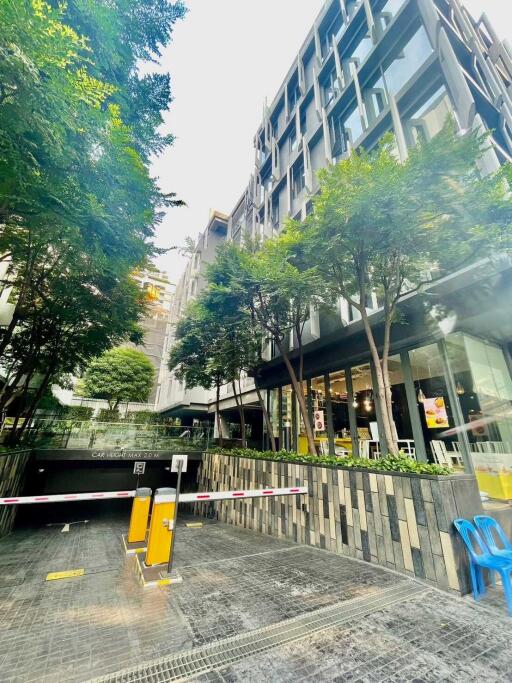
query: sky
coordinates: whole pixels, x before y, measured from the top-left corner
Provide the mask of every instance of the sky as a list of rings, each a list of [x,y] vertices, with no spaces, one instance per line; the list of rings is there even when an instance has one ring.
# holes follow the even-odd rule
[[[189,12],[175,27],[172,42],[164,52],[159,69],[171,73],[173,99],[163,128],[175,136],[175,143],[152,164],[152,171],[164,191],[174,192],[187,203],[187,207],[170,209],[156,233],[157,246],[167,248],[184,244],[186,237],[196,238],[205,228],[212,208],[229,214],[246,187],[254,166],[253,137],[261,121],[265,98],[271,103],[325,0],[185,0]],[[512,4],[510,0],[464,0],[465,5],[475,18],[485,11],[500,36],[512,41]],[[172,282],[177,282],[187,260],[174,249],[157,259],[156,265],[167,272]]]

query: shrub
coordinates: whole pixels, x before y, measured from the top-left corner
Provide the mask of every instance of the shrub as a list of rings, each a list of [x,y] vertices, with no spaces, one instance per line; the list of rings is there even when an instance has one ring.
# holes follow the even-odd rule
[[[139,411],[128,412],[125,420],[135,424],[152,424],[158,422],[159,415],[151,411],[147,410],[143,410]]]
[[[120,422],[120,416],[119,411],[115,410],[105,409],[100,409],[97,416],[96,421],[101,422]]]
[[[82,420],[86,421],[91,419],[93,414],[93,408],[86,406],[69,406],[63,416],[66,419],[78,420]]]
[[[360,468],[391,472],[398,472],[435,475],[446,475],[453,474],[453,469],[432,463],[417,462],[403,453],[397,456],[389,455],[376,460],[372,460],[364,458],[302,455],[284,450],[276,452],[237,448],[227,449],[213,448],[208,452],[238,457],[261,459],[300,464],[309,464],[320,465],[337,468]]]

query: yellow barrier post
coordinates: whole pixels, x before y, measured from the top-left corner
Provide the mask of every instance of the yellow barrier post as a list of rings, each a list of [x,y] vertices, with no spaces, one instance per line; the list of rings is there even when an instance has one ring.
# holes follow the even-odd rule
[[[148,567],[153,565],[166,564],[169,559],[172,540],[174,531],[173,528],[174,512],[176,501],[176,490],[173,488],[160,488],[156,490],[153,503],[153,510],[151,519],[145,563]]]
[[[128,534],[127,539],[128,543],[136,543],[145,541],[148,527],[148,523],[151,504],[151,496],[152,492],[150,488],[141,487],[137,489],[133,501]]]

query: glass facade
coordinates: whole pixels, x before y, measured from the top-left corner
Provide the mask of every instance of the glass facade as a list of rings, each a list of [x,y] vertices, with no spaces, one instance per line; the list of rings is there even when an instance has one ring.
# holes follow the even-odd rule
[[[454,376],[455,389],[462,416],[463,426],[469,444],[470,456],[481,490],[491,498],[501,500],[512,500],[512,380],[504,350],[495,344],[461,333],[447,337],[447,348]]]
[[[474,469],[483,497],[496,501],[512,501],[512,377],[510,357],[506,349],[495,343],[460,332],[448,334],[443,340],[389,356],[389,372],[393,426],[399,449],[409,456],[452,467],[461,471]],[[317,454],[343,457],[355,454],[369,458],[381,457],[380,415],[375,399],[375,389],[370,363],[363,363],[347,369],[334,371],[303,382],[303,390],[313,426]],[[280,447],[304,453],[308,452],[305,430],[291,385],[281,388],[281,405],[278,390],[271,391],[271,411],[276,438],[281,433]]]
[[[413,350],[409,353],[416,396],[424,440],[431,460],[443,464],[451,464],[458,461],[460,446],[456,429],[457,425],[446,379],[442,356],[438,344],[432,344]]]

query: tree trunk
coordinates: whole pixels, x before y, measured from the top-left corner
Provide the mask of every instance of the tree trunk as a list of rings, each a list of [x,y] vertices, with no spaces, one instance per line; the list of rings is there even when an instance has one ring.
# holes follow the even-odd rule
[[[375,367],[375,372],[377,383],[377,397],[381,411],[384,434],[386,440],[388,451],[394,455],[398,455],[398,448],[388,408],[388,400],[386,394],[386,388],[381,361],[365,308],[362,305],[360,310],[364,327],[368,342],[372,359]]]
[[[299,405],[299,409],[304,423],[308,446],[308,452],[312,455],[316,455],[316,449],[313,430],[308,415],[307,407],[302,388],[298,380],[294,369],[290,361],[282,342],[278,342],[278,347],[289,374],[293,389],[294,389]]]
[[[258,398],[263,414],[266,426],[272,452],[276,453],[276,443],[273,431],[273,427],[271,419],[267,409],[262,395],[260,389],[256,386],[256,391]]]
[[[388,413],[392,433],[395,442],[399,441],[393,416],[392,403],[392,397],[389,373],[389,364],[388,366],[391,338],[391,330],[392,318],[395,310],[385,305],[385,321],[384,340],[382,354],[382,360],[381,364],[385,389],[386,403],[386,409]]]
[[[14,438],[14,443],[16,444],[20,443],[21,439],[33,416],[37,408],[42,397],[47,389],[53,375],[53,367],[46,375],[43,381],[37,391],[30,407],[25,415],[25,419],[19,430],[18,429]]]
[[[235,381],[233,379],[232,383],[232,387],[239,415],[240,422],[241,438],[241,442],[242,448],[247,448],[246,433],[246,428],[244,411],[241,396],[241,391],[239,395],[237,393]]]
[[[11,432],[7,441],[7,445],[12,446],[16,445],[19,439],[18,432],[18,426],[19,422],[24,410],[22,409],[17,412],[12,428]],[[28,394],[29,387],[32,376],[33,375],[29,375],[25,380],[21,396],[22,396],[22,402],[23,404]]]
[[[216,415],[218,434],[219,447],[222,448],[223,446],[223,441],[222,426],[220,414],[220,385],[217,381],[216,386]]]

